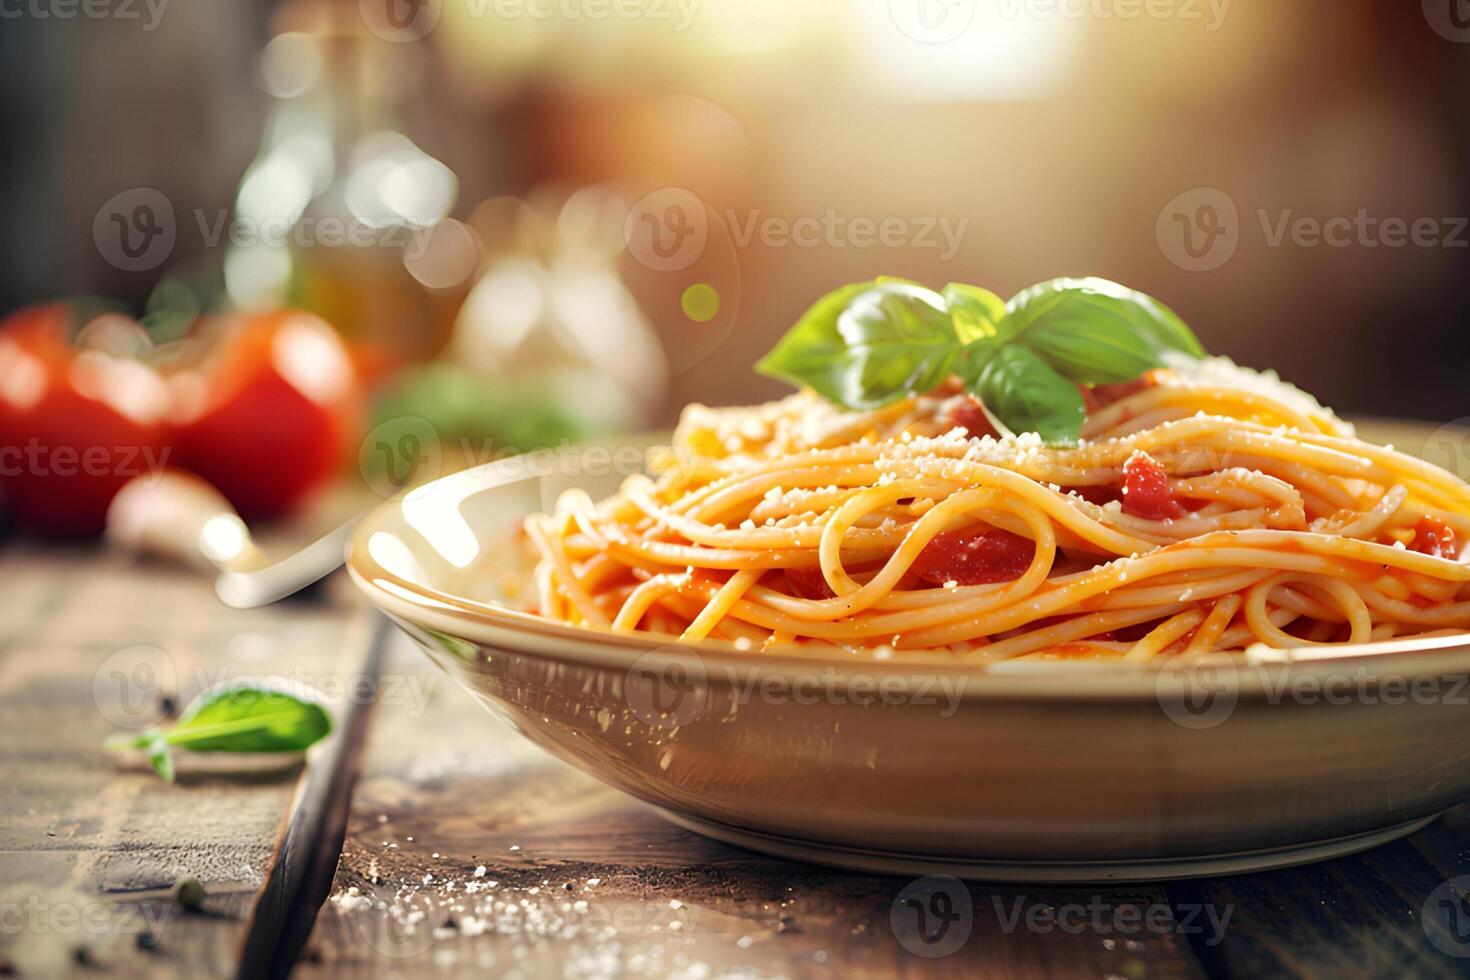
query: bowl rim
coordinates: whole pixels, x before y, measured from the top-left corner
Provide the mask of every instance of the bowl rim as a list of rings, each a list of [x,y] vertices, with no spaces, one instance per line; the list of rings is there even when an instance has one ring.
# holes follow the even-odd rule
[[[1125,696],[1157,699],[1161,677],[1188,669],[1232,670],[1238,693],[1267,691],[1266,672],[1306,673],[1325,679],[1351,669],[1378,677],[1416,678],[1470,673],[1470,633],[1397,639],[1362,644],[1281,649],[1255,648],[1245,660],[1227,655],[1197,659],[1186,665],[1168,661],[1125,664],[1109,661],[1044,661],[1028,659],[992,662],[952,659],[921,652],[862,658],[829,648],[808,648],[790,644],[762,649],[717,638],[683,642],[677,636],[644,632],[625,634],[583,628],[548,620],[529,612],[461,596],[395,574],[373,557],[367,541],[401,511],[406,498],[452,484],[469,485],[477,493],[537,477],[536,469],[525,462],[530,454],[485,463],[444,476],[376,504],[359,519],[345,548],[345,564],[354,583],[381,610],[395,618],[463,640],[535,656],[627,670],[647,656],[678,658],[695,654],[704,666],[787,675],[819,669],[854,675],[871,674],[906,677],[961,676],[975,679],[966,694],[1025,695],[1064,699]],[[654,436],[629,436],[627,445],[649,446]],[[1376,419],[1387,424],[1416,426],[1411,420]]]

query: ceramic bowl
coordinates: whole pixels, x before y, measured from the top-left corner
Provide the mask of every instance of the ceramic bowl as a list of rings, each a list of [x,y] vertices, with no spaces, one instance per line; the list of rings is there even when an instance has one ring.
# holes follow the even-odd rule
[[[526,582],[517,518],[548,506],[568,486],[605,496],[642,460],[642,442],[582,454],[511,460],[447,476],[379,507],[361,522],[349,547],[348,567],[359,587],[442,667],[518,731],[549,752],[703,834],[780,856],[869,870],[1033,882],[1094,882],[1228,873],[1286,865],[1352,852],[1410,832],[1470,794],[1470,644],[1459,638],[1390,642],[1331,652],[1281,651],[1242,664],[1225,658],[1190,668],[1022,661],[982,668],[899,653],[886,660],[790,650],[763,653],[720,642],[680,644],[669,638],[599,634],[549,622],[516,609]],[[1364,426],[1364,436],[1396,441],[1401,449],[1455,451],[1458,432],[1395,423]]]

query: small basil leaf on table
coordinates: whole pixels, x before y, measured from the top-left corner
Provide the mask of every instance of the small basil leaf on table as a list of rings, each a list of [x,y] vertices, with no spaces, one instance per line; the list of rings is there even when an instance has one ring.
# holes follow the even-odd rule
[[[1076,444],[1085,418],[1085,405],[1077,386],[1048,365],[1033,351],[1018,345],[1007,345],[998,349],[985,363],[971,389],[981,400],[992,415],[1014,433],[1035,432],[1049,445]]]
[[[205,692],[188,708],[166,736],[170,744],[183,746],[197,751],[284,752],[304,750],[331,731],[331,718],[322,706],[301,693],[292,693],[283,685],[256,686],[226,685]]]
[[[1119,383],[1134,380],[1150,369],[1163,366],[1162,354],[1176,350],[1195,357],[1204,357],[1204,350],[1190,330],[1173,311],[1144,294],[1104,279],[1057,279],[1031,287],[1011,299],[1007,306],[1016,341],[1038,353],[1047,363],[1072,380],[1087,384]]]
[[[850,409],[872,409],[935,387],[948,376],[954,355],[961,347],[943,297],[929,289],[899,279],[880,279],[871,283],[849,285],[819,300],[756,367],[760,372],[809,386],[828,399]]]
[[[175,779],[175,769],[172,755],[169,745],[161,733],[156,733],[148,741],[146,746],[150,764],[165,782],[172,783]]]
[[[176,725],[168,729],[151,729],[135,734],[115,734],[104,741],[104,747],[111,751],[140,750],[146,752],[153,768],[168,782],[174,782],[175,770],[170,747],[179,746],[195,751],[258,753],[303,751],[330,733],[332,726],[330,714],[301,686],[269,679],[228,684],[203,692],[185,711]]]

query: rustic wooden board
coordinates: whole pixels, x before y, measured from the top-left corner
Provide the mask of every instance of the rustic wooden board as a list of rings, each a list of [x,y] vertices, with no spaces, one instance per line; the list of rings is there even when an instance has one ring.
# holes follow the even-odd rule
[[[432,695],[422,703],[385,698],[376,710],[332,896],[296,976],[454,976],[486,972],[524,976],[817,976],[1202,977],[1186,936],[1030,930],[1023,923],[1006,932],[1015,908],[1045,910],[1102,899],[1114,907],[1158,907],[1165,920],[1172,915],[1163,890],[1025,889],[968,886],[973,909],[970,935],[953,955],[928,959],[900,945],[889,917],[908,880],[782,862],[713,842],[668,824],[647,808],[547,756],[503,725],[414,651],[400,645],[385,668],[385,683],[405,685],[417,677]]]
[[[365,649],[367,614],[345,600],[280,605],[248,614],[225,609],[214,599],[208,579],[187,571],[136,564],[95,549],[40,549],[13,545],[0,554],[0,841],[0,962],[24,976],[47,976],[100,969],[119,975],[236,975],[242,941],[259,892],[276,863],[278,837],[312,770],[298,760],[272,761],[245,774],[212,772],[200,760],[182,763],[179,783],[169,787],[146,768],[122,766],[99,747],[103,737],[121,727],[142,727],[185,703],[200,687],[249,675],[274,674],[344,689]],[[172,902],[170,888],[177,877],[196,877],[208,890],[203,913],[187,913]]]

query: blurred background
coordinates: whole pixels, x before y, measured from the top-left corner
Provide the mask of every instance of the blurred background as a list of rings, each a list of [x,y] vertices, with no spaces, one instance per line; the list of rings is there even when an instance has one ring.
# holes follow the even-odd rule
[[[94,298],[67,321],[80,346],[143,362],[166,383],[160,425],[193,427],[174,460],[206,474],[243,509],[265,517],[289,511],[322,477],[311,473],[277,488],[252,486],[211,444],[279,452],[279,431],[300,436],[291,451],[368,469],[380,444],[390,486],[424,434],[495,453],[672,422],[682,404],[755,402],[782,390],[748,368],[819,293],[879,274],[981,284],[1003,295],[1057,275],[1102,275],[1141,289],[1176,307],[1212,351],[1280,373],[1345,412],[1450,420],[1470,414],[1461,379],[1470,361],[1465,283],[1470,267],[1470,16],[1456,0],[283,0],[30,0],[0,10],[0,196],[4,209],[0,312],[80,295]],[[318,441],[349,446],[340,460],[308,440],[280,394],[290,387],[339,414]],[[38,368],[11,350],[8,389],[14,412]],[[6,355],[0,347],[0,404],[6,396]]]

